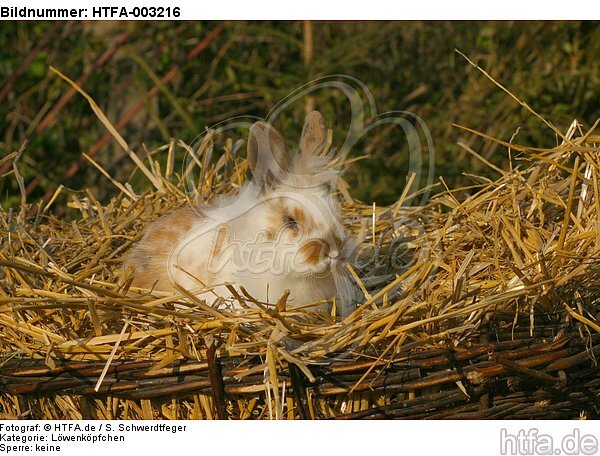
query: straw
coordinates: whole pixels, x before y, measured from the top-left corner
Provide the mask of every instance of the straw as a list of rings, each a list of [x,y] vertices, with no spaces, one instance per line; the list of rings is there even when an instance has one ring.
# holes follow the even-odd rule
[[[359,290],[357,311],[343,319],[309,305],[295,309],[284,294],[262,303],[239,287],[226,283],[234,298],[213,295],[215,284],[198,283],[196,291],[177,285],[175,293],[131,287],[131,271],[123,271],[122,259],[152,221],[196,199],[210,201],[217,195],[234,194],[244,182],[245,159],[230,151],[238,137],[225,141],[225,153],[217,158],[216,136],[211,132],[196,150],[176,139],[147,153],[153,164],[147,167],[114,130],[88,94],[65,77],[86,99],[151,183],[151,188],[136,196],[130,182],[117,182],[93,158],[88,160],[122,192],[109,201],[98,201],[93,192],[70,193],[61,186],[38,216],[24,201],[17,212],[0,208],[0,407],[5,416],[43,418],[209,418],[227,415],[232,418],[514,418],[598,416],[589,397],[600,394],[597,364],[600,326],[597,321],[600,272],[599,136],[573,127],[561,135],[564,143],[554,148],[517,145],[463,128],[523,155],[525,165],[504,171],[464,144],[460,146],[498,172],[496,181],[477,179],[476,187],[453,189],[441,178],[442,188],[422,207],[405,206],[414,175],[397,202],[389,207],[358,203],[345,192],[343,222],[350,236],[362,239],[366,252],[378,261],[367,266],[350,264],[345,268]],[[60,220],[49,213],[59,194],[70,196],[68,207],[74,221]],[[21,180],[16,153],[4,159],[14,170],[3,178]],[[218,341],[209,359],[221,367],[210,372],[206,339]],[[201,176],[189,199],[184,190],[189,176]],[[192,157],[179,175],[174,165],[186,153]]]

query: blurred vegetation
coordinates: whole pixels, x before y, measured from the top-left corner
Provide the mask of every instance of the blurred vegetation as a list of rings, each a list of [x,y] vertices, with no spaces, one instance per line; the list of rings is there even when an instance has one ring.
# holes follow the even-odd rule
[[[71,88],[48,69],[50,64],[81,84],[116,126],[134,107],[138,111],[123,123],[121,134],[140,155],[177,137],[190,144],[206,127],[235,116],[246,115],[265,117],[274,106],[296,89],[317,78],[333,74],[351,75],[369,87],[380,113],[395,110],[411,111],[425,121],[435,144],[435,179],[441,175],[451,187],[472,182],[464,173],[494,177],[494,173],[456,144],[461,141],[494,163],[506,168],[507,153],[499,146],[453,127],[452,123],[467,126],[494,137],[527,145],[552,146],[557,142],[553,133],[455,52],[457,48],[564,132],[575,118],[588,129],[600,115],[600,28],[596,22],[407,22],[322,23],[284,22],[214,23],[172,22],[132,23],[14,22],[2,24],[0,37],[0,158],[19,149],[25,140],[30,141],[18,164],[31,201],[39,200],[62,184],[76,192],[89,186],[100,199],[113,195],[116,189],[87,162],[81,160],[82,153],[92,150],[96,160],[118,180],[128,180],[133,166],[123,150],[112,139],[98,146],[106,131],[83,98],[76,93],[58,110],[57,104]],[[381,127],[364,136],[350,153],[357,157],[368,154],[368,158],[351,164],[346,174],[353,195],[364,202],[391,203],[400,195],[406,182],[409,159],[407,142],[401,128]],[[349,103],[340,91],[320,90],[286,108],[276,123],[288,139],[297,140],[307,104],[322,110],[334,131],[334,144],[344,139],[349,121]],[[9,174],[0,180],[0,203],[9,206],[19,203],[18,182]],[[139,192],[147,183],[134,181]],[[425,184],[426,171],[419,185]]]

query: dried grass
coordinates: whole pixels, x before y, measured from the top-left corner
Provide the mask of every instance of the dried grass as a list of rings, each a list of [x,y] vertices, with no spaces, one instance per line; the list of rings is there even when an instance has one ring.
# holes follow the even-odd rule
[[[285,302],[233,311],[223,307],[221,298],[203,302],[184,290],[173,294],[130,288],[130,271],[122,273],[121,258],[151,220],[191,201],[210,200],[215,194],[235,192],[245,179],[246,161],[236,156],[231,140],[220,160],[211,160],[210,134],[197,150],[176,141],[150,152],[145,162],[120,140],[154,188],[137,196],[128,183],[119,183],[92,161],[122,193],[103,206],[89,190],[84,198],[73,196],[69,206],[80,213],[79,221],[67,222],[48,215],[53,200],[44,207],[24,206],[18,215],[0,208],[0,415],[9,417],[150,419],[273,418],[371,417],[490,418],[597,416],[599,384],[597,367],[600,256],[599,137],[591,130],[583,134],[575,122],[557,148],[545,149],[500,143],[521,154],[518,163],[494,182],[476,178],[469,197],[461,189],[440,191],[423,207],[402,207],[403,194],[398,204],[383,209],[359,203],[343,192],[346,225],[351,233],[366,233],[364,255],[374,254],[382,264],[352,271],[365,297],[356,311],[343,321],[311,309],[285,308]],[[174,171],[173,156],[186,152],[194,158],[180,176]],[[184,190],[190,175],[196,175],[198,184],[191,195]],[[253,301],[241,293],[240,301]]]

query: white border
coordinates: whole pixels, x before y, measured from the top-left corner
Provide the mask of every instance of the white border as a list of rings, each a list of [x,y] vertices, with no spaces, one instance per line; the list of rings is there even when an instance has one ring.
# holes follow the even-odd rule
[[[117,6],[129,8],[146,6],[179,7],[181,13],[177,20],[377,20],[579,20],[589,20],[600,19],[600,2],[577,0],[567,2],[555,0],[540,2],[517,0],[507,0],[491,2],[480,0],[417,0],[413,1],[375,0],[347,0],[343,1],[309,0],[296,1],[290,0],[231,0],[216,2],[189,0],[95,0],[91,1],[79,0],[32,0],[2,1],[2,7],[55,8],[85,8]],[[92,20],[91,13],[81,19]],[[112,19],[125,19],[119,14]],[[136,20],[130,16],[127,20]]]

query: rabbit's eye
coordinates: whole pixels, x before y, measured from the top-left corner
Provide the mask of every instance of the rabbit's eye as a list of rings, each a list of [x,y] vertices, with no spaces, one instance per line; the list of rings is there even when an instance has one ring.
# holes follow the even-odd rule
[[[295,230],[299,229],[298,228],[298,224],[297,220],[292,217],[288,215],[287,214],[284,218],[284,225],[289,228]]]

